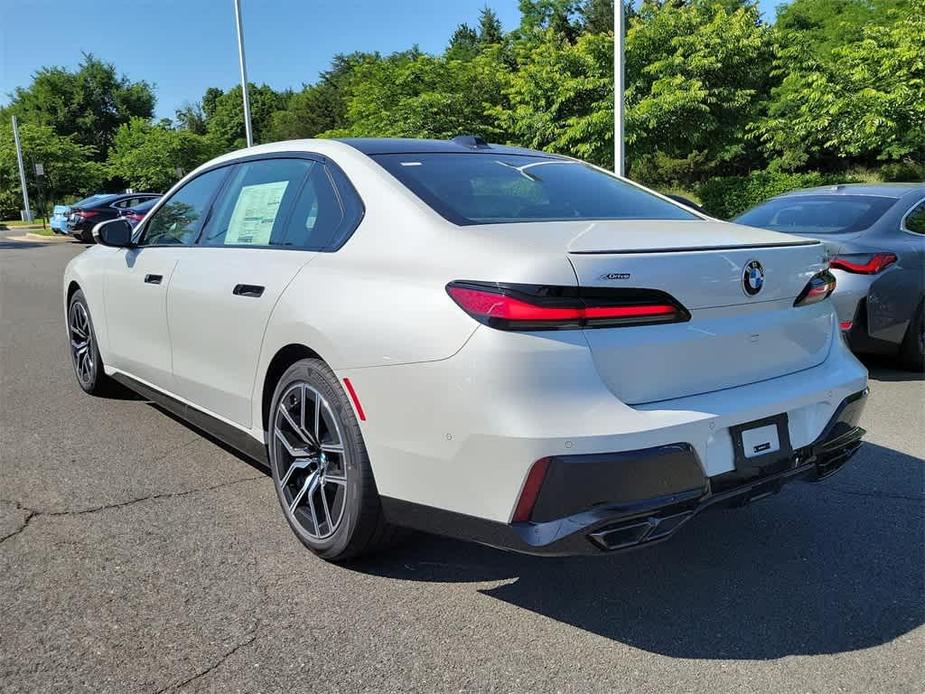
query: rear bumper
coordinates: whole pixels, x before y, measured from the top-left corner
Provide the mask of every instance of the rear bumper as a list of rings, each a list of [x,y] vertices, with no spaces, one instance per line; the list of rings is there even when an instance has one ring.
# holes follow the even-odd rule
[[[715,505],[742,505],[779,491],[783,484],[796,479],[821,480],[835,473],[857,452],[865,431],[857,425],[868,393],[866,389],[844,399],[815,442],[754,466],[738,466],[735,470],[711,477],[705,476],[696,452],[690,444],[680,443],[621,453],[552,457],[529,522],[506,524],[385,497],[382,506],[388,520],[395,524],[529,554],[544,555],[596,554],[632,548],[665,540],[701,511]]]

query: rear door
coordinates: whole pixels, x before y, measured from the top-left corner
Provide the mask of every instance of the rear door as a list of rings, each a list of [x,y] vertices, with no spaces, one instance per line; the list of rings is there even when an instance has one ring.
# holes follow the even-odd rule
[[[107,261],[105,288],[106,316],[110,365],[146,382],[169,391],[173,390],[170,343],[168,330],[166,296],[176,265],[191,250],[228,169],[218,169],[203,174],[188,182],[174,193],[154,214],[145,226],[135,247],[117,249]]]
[[[312,260],[344,217],[342,208],[324,165],[314,159],[278,157],[244,162],[236,166],[194,252],[177,264],[168,295],[167,308],[172,345],[173,371],[178,394],[198,406],[244,428],[251,425],[251,397],[264,330],[278,298],[301,268]]]

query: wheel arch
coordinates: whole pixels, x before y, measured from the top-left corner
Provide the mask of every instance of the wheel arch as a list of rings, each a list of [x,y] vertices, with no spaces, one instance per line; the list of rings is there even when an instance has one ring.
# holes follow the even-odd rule
[[[65,307],[67,308],[69,305],[72,297],[74,293],[81,289],[81,288],[77,281],[72,279],[69,283],[67,288],[66,295],[66,300]]]
[[[291,365],[303,359],[311,358],[325,360],[317,352],[304,344],[296,343],[291,343],[279,348],[270,361],[264,375],[261,393],[261,424],[265,432],[269,426],[269,415],[273,393],[280,378]]]

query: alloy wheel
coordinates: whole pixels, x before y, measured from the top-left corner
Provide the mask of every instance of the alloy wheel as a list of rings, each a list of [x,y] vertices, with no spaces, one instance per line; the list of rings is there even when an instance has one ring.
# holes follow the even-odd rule
[[[273,416],[271,463],[274,467],[274,478],[287,515],[310,539],[323,540],[332,536],[343,520],[347,497],[347,460],[340,424],[328,402],[318,390],[304,382],[296,382],[288,386],[279,401]]]
[[[93,347],[93,335],[88,314],[84,304],[76,300],[71,306],[69,320],[69,330],[72,358],[77,378],[84,387],[91,387],[97,369]]]

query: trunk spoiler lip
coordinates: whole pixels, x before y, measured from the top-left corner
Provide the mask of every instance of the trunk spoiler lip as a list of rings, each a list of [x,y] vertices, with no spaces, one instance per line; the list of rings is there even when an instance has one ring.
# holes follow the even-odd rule
[[[572,250],[568,251],[570,255],[614,255],[695,252],[730,250],[740,250],[785,247],[812,246],[824,245],[820,240],[806,240],[802,241],[733,245],[694,246],[686,247],[672,247],[641,249],[607,250]]]

